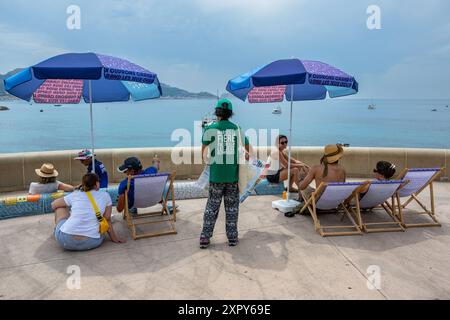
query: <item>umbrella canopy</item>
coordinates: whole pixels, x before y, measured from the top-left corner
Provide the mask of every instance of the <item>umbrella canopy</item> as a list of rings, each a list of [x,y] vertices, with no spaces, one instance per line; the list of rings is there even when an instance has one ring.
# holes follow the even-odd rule
[[[26,69],[4,80],[5,89],[11,94],[21,99],[38,103],[61,103],[65,104],[78,103],[83,99],[87,103],[91,102],[89,98],[88,83],[91,79],[92,91],[92,102],[104,102],[127,101],[131,98],[136,101],[157,98],[162,95],[160,83],[156,74],[142,67],[120,58],[93,53],[67,53],[50,58]]]
[[[162,94],[160,83],[156,74],[140,66],[123,59],[95,53],[68,53],[55,56],[28,68],[4,80],[4,87],[7,92],[19,98],[30,102],[50,104],[75,104],[80,102],[82,97],[85,102],[90,103],[90,119],[92,154],[92,172],[95,172],[94,137],[92,103],[97,102],[106,102],[127,101],[131,99],[137,101],[141,100],[159,98]]]
[[[243,101],[248,100],[249,103],[264,103],[281,102],[285,99],[291,102],[289,134],[289,140],[292,141],[292,111],[293,101],[316,100],[321,100],[327,98],[327,93],[330,98],[341,97],[358,93],[358,83],[353,77],[342,71],[321,61],[302,60],[294,58],[288,59],[278,60],[263,66],[254,69],[230,80],[227,85],[226,90]],[[290,185],[291,153],[291,144],[289,144],[288,181]],[[289,203],[289,194],[287,200]]]
[[[283,60],[278,60],[243,74],[229,81],[226,88],[231,93],[238,98],[244,101],[248,98],[249,103],[263,103],[280,102],[285,99],[288,101],[321,100],[326,98],[327,92],[331,98],[339,97],[354,94],[358,92],[358,84],[353,77],[334,67],[322,62],[316,61],[293,59],[285,59]]]

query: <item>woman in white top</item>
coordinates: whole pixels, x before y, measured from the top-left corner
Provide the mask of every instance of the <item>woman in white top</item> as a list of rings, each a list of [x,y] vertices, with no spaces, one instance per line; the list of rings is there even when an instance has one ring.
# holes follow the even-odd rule
[[[276,146],[271,153],[268,161],[270,165],[266,172],[266,176],[267,180],[271,183],[277,183],[282,182],[288,179],[288,163],[289,165],[288,156],[283,152],[287,148],[288,140],[285,135],[279,135],[276,139]],[[298,192],[298,190],[293,188],[293,184],[296,183],[299,187],[299,182],[306,176],[310,168],[308,165],[296,159],[291,156],[291,177],[290,181],[289,192]]]
[[[92,249],[101,245],[104,240],[105,236],[100,234],[99,229],[99,222],[96,216],[93,206],[86,193],[89,191],[96,204],[101,215],[108,221],[109,227],[108,233],[112,241],[116,243],[121,243],[126,242],[115,234],[113,226],[111,222],[112,202],[109,193],[100,190],[99,179],[95,173],[89,173],[83,176],[81,188],[62,198],[60,198],[52,202],[52,208],[55,213],[55,229],[54,234],[57,241],[62,247],[68,250],[82,251]]]
[[[39,182],[31,182],[29,189],[29,194],[53,193],[59,190],[68,192],[72,192],[74,189],[73,185],[65,184],[55,179],[59,174],[57,170],[55,169],[53,164],[49,163],[44,163],[39,169],[35,169],[36,174],[39,176],[40,180]]]

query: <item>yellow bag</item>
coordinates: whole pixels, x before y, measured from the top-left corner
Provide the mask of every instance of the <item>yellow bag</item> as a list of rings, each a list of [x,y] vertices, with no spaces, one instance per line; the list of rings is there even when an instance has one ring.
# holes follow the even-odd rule
[[[87,195],[95,212],[97,218],[99,222],[99,233],[102,235],[108,231],[109,229],[109,225],[107,220],[103,217],[101,215],[95,201],[90,192],[86,192]]]

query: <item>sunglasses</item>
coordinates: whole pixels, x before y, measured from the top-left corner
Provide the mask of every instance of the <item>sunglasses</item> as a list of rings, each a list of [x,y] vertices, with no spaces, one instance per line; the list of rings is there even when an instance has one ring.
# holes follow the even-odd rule
[[[288,143],[288,141],[280,141],[280,144],[283,145],[287,145]]]

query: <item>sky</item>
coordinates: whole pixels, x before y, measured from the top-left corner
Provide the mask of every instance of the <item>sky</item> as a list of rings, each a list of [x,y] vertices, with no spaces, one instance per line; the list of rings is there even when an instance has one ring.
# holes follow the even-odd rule
[[[445,99],[450,97],[450,1],[446,0],[357,0],[129,0],[57,0],[18,0],[12,1],[0,0],[0,74],[19,67],[30,66],[54,55],[67,52],[95,52],[125,58],[157,73],[162,82],[192,91],[223,92],[228,80],[242,73],[275,60],[294,57],[326,62],[354,76],[359,83],[360,91],[354,98],[384,98]],[[367,8],[371,5],[379,6],[381,29],[370,30],[367,26],[368,15]],[[71,4],[80,7],[80,29],[69,30],[66,23],[70,16],[66,10]]]

